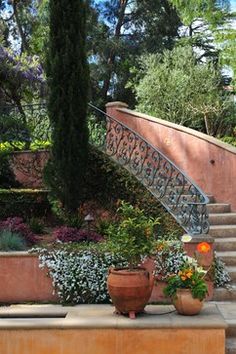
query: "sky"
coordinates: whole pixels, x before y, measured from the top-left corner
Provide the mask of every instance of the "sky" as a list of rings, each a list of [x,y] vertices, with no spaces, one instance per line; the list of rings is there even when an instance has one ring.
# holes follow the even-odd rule
[[[236,11],[236,0],[231,0],[231,7],[233,11]]]

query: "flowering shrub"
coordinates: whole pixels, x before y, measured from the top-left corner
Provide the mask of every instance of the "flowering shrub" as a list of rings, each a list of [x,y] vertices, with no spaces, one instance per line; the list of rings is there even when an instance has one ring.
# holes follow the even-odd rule
[[[97,233],[93,231],[83,229],[79,229],[71,227],[66,226],[62,226],[54,230],[52,234],[53,237],[62,242],[79,242],[86,241],[90,242],[90,241],[94,242],[98,242],[102,240],[103,238],[102,236]]]
[[[186,253],[183,249],[182,243],[179,241],[172,241],[162,240],[157,242],[156,247],[156,251],[154,256],[155,270],[155,275],[158,279],[165,280],[169,278],[172,274],[178,274],[179,270],[184,266],[185,262]],[[231,281],[229,273],[225,267],[225,265],[215,254],[214,259],[213,267],[214,268],[210,269],[209,276],[214,280],[214,286],[219,287],[227,285]],[[198,245],[198,252],[208,252],[210,247],[208,243],[203,242]]]
[[[207,273],[207,271],[200,267],[195,259],[188,256],[183,256],[184,262],[180,268],[177,274],[169,277],[167,281],[167,286],[164,290],[165,295],[173,298],[175,296],[178,289],[190,289],[193,297],[198,298],[201,302],[206,296],[208,291],[206,283],[204,279]]]
[[[186,256],[186,252],[183,249],[182,243],[179,241],[169,241],[163,240],[157,242],[156,247],[156,251],[154,257],[155,271],[155,275],[160,279],[164,280],[168,278],[172,274],[176,274],[184,262],[184,256]]]
[[[49,271],[49,274],[52,279],[54,287],[58,294],[62,303],[69,303],[73,304],[84,303],[103,303],[109,301],[109,297],[106,284],[108,270],[111,266],[115,267],[118,263],[126,266],[127,264],[116,256],[108,252],[97,252],[94,250],[81,250],[77,252],[70,252],[64,249],[49,251],[43,249],[39,250],[40,267],[47,267]]]
[[[217,257],[215,257],[214,264],[214,286],[217,287],[223,287],[228,284],[231,280],[229,273],[225,267],[225,265],[222,260]]]
[[[14,233],[16,233],[20,235],[24,238],[28,245],[32,245],[36,243],[36,237],[30,229],[29,226],[24,223],[22,218],[18,217],[10,217],[5,220],[0,222],[0,230],[8,230]]]

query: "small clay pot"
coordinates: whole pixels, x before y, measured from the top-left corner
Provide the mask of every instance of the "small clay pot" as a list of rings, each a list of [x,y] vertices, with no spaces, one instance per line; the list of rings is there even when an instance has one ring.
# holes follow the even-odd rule
[[[173,298],[173,303],[178,313],[182,315],[194,315],[198,314],[201,310],[203,306],[203,301],[201,301],[197,298],[193,298],[192,294],[190,289],[177,289],[176,295],[174,299]]]

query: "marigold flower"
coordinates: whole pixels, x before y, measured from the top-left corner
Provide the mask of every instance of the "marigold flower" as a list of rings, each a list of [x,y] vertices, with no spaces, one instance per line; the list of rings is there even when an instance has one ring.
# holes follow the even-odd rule
[[[187,279],[186,276],[182,275],[181,278],[181,280],[185,281]]]
[[[198,244],[197,247],[197,251],[201,253],[208,253],[211,249],[211,247],[209,243],[205,242],[202,242]]]
[[[193,274],[191,271],[189,272],[187,272],[186,275],[187,278],[191,278]]]

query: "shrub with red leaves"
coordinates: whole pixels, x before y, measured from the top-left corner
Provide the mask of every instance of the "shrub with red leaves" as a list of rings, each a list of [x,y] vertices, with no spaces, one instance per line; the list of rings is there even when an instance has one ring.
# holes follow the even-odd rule
[[[10,217],[5,220],[0,222],[0,230],[8,230],[12,232],[20,234],[26,241],[29,246],[33,245],[37,242],[36,237],[30,229],[28,225],[24,223],[22,218],[18,217]]]
[[[98,242],[104,239],[103,238],[103,237],[95,232],[83,229],[79,229],[65,226],[63,226],[54,230],[52,234],[53,237],[62,242],[81,242],[85,241],[90,242]]]

